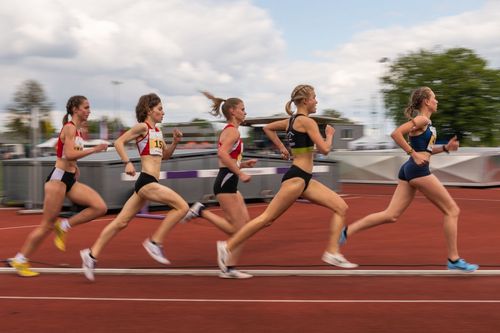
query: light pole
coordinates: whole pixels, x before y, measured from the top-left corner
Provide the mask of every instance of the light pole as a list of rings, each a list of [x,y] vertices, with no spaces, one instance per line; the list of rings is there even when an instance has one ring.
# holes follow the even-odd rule
[[[382,123],[381,134],[384,135],[386,134],[386,121],[385,106],[382,93],[382,90],[380,90],[380,106],[382,113]],[[389,64],[391,60],[387,57],[383,57],[379,59],[378,62],[383,65],[383,68],[386,69],[387,64]]]
[[[117,123],[121,125],[120,105],[120,85],[124,83],[121,81],[116,80],[112,80],[111,83],[113,87],[113,113],[118,120]],[[118,136],[120,133],[122,128],[118,128]]]
[[[25,209],[18,212],[21,214],[41,213],[43,211],[39,208],[44,197],[41,198],[39,193],[43,187],[41,184],[41,165],[38,159],[38,148],[37,146],[39,138],[39,115],[40,111],[38,107],[31,107],[31,122],[30,126],[31,132],[31,142],[32,146],[31,153],[32,168],[30,170],[31,185],[29,188],[29,198],[25,205]]]

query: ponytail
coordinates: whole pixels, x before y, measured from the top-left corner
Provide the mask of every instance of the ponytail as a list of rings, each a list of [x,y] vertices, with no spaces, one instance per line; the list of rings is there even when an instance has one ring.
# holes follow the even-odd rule
[[[221,98],[216,97],[212,94],[207,91],[201,91],[202,94],[213,102],[212,103],[211,111],[209,111],[210,114],[217,117],[221,116],[221,107],[222,103],[226,102],[226,100]]]
[[[234,97],[226,99],[216,97],[212,94],[206,91],[200,91],[203,95],[212,101],[212,106],[211,111],[209,111],[210,114],[217,117],[221,117],[221,112],[227,120],[230,120],[232,116],[229,110],[235,107],[239,104],[244,102],[240,99]]]
[[[292,99],[290,100],[286,103],[285,108],[286,113],[290,115],[290,116],[293,115],[293,111],[291,109],[291,105],[293,101]]]
[[[407,106],[404,111],[404,114],[408,119],[412,119],[419,114],[418,113],[423,102],[431,97],[431,88],[423,86],[425,87],[420,87],[413,91],[411,95]]]
[[[297,106],[303,99],[311,97],[313,95],[314,89],[311,85],[299,85],[294,88],[294,89],[291,94],[291,99],[287,102],[285,106],[285,110],[287,114],[292,115],[293,113],[291,109],[291,104],[292,102]]]

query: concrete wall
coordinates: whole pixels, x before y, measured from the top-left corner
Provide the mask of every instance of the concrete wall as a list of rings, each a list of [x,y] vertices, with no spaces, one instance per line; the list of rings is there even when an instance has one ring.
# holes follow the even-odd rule
[[[460,148],[457,152],[436,154],[431,157],[430,166],[431,171],[444,185],[478,187],[500,186],[500,148]],[[360,151],[339,151],[330,153],[328,158],[338,161],[340,165],[340,178],[342,182],[355,183],[396,184],[399,170],[401,166],[409,157],[400,149],[384,150]]]

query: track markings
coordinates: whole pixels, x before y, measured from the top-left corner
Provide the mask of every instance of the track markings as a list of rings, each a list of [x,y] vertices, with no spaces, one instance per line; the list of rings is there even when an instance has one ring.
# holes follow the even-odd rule
[[[500,303],[500,300],[493,299],[489,300],[471,299],[472,300],[462,299],[376,299],[239,299],[195,298],[143,298],[89,297],[66,297],[32,296],[0,296],[0,300],[27,300],[32,301],[36,300],[41,301],[81,301],[104,302],[153,302],[176,303],[182,302],[195,303],[453,303]]]
[[[465,272],[453,270],[367,270],[360,269],[352,270],[346,270],[326,269],[318,270],[312,269],[300,270],[294,269],[278,270],[280,269],[271,270],[245,269],[245,271],[257,277],[290,276],[326,276],[374,276],[440,276],[459,277],[500,276],[500,270],[478,270],[474,272]],[[149,268],[145,269],[111,268],[99,268],[94,270],[96,275],[142,275],[155,276],[159,275],[166,276],[218,276],[220,271],[216,269],[159,269]],[[49,274],[83,274],[82,268],[32,268],[34,271]],[[16,273],[14,268],[0,268],[0,274]]]

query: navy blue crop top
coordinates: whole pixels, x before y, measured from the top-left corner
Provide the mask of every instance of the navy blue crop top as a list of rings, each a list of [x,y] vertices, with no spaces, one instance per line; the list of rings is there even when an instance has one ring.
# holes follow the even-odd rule
[[[286,136],[289,146],[291,150],[294,155],[305,152],[310,152],[314,150],[314,144],[307,133],[297,131],[293,129],[293,125],[295,120],[298,116],[305,116],[301,114],[296,114],[298,115],[291,116],[289,120],[289,124],[286,132]]]
[[[435,127],[432,126],[432,123],[429,123],[425,131],[417,136],[409,136],[410,145],[414,151],[419,152],[426,151],[432,153],[433,146],[436,140],[437,136]]]

